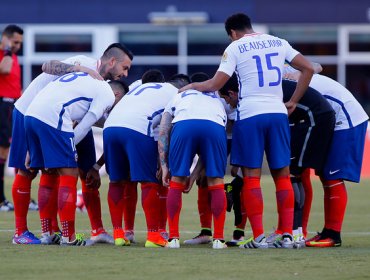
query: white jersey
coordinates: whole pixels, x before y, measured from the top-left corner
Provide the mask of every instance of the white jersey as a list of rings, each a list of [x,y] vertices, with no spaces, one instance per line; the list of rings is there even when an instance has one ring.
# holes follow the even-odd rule
[[[313,88],[322,94],[327,100],[331,105],[335,112],[336,117],[336,121],[335,130],[339,130],[351,128],[356,126],[364,122],[369,119],[366,113],[360,104],[355,98],[350,91],[349,92],[346,88],[336,81],[328,77],[318,74],[314,74],[311,81],[309,86]]]
[[[115,98],[114,94],[110,86],[107,82],[98,80],[93,78],[87,74],[82,72],[70,73],[60,77],[54,81],[49,83],[45,88],[40,91],[28,108],[25,115],[34,117],[43,122],[57,129],[68,132],[73,132],[73,121],[80,122],[87,112],[93,113],[97,119],[101,118],[104,113],[111,108],[114,102]]]
[[[299,52],[292,48],[286,40],[266,34],[255,33],[251,34],[247,34],[240,39],[231,43],[226,49],[218,69],[231,77],[235,70],[239,81],[239,106],[238,104],[239,119],[243,119],[257,115],[267,113],[282,113],[287,114],[287,110],[283,102],[283,95],[281,83],[283,70],[285,61],[291,61]]]
[[[160,117],[169,101],[177,94],[178,89],[169,83],[145,83],[135,88],[127,93],[114,107],[110,113],[104,125],[104,129],[110,127],[123,127],[131,129],[148,136],[153,137],[153,122],[159,122],[155,120]]]
[[[221,101],[219,97],[213,92],[203,93],[192,89],[183,92],[174,97],[165,108],[165,112],[169,113],[174,117],[172,123],[174,123],[185,120],[208,120],[224,126],[226,125],[227,118],[224,106]]]
[[[22,95],[17,101],[14,105],[16,109],[24,115],[28,107],[37,94],[49,83],[58,77],[58,76],[42,73],[33,80],[25,90]],[[100,60],[93,59],[82,55],[78,55],[67,59],[62,61],[63,62],[68,64],[77,65],[81,65],[89,68],[93,70],[98,71],[98,67],[100,62]]]

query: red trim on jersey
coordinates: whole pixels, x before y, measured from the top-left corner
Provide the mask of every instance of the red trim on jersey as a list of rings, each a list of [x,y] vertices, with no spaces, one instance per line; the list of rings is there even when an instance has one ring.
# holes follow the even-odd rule
[[[263,34],[261,33],[248,33],[250,34],[246,34],[242,37],[250,36],[253,36]]]

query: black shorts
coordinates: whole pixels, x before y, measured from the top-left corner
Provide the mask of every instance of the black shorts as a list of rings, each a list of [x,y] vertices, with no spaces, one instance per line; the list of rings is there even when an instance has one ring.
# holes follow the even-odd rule
[[[12,128],[12,114],[15,100],[10,98],[8,98],[0,97],[0,146],[3,147],[9,147],[11,142]]]
[[[313,119],[305,119],[290,125],[291,131],[291,157],[290,172],[294,175],[299,175],[306,168],[310,168],[315,169],[318,174],[323,168],[329,148],[334,130],[335,122],[335,115],[333,111],[316,117]]]

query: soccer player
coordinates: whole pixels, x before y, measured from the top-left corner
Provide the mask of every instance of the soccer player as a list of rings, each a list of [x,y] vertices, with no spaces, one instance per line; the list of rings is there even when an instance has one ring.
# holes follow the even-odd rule
[[[294,210],[294,221],[293,228],[294,246],[300,248],[305,246],[305,238],[302,227],[302,215],[305,199],[305,192],[302,184],[310,175],[310,168],[315,170],[317,175],[322,174],[325,162],[329,151],[335,124],[335,113],[333,109],[326,99],[317,91],[309,87],[299,102],[295,111],[289,117],[291,136],[291,158],[290,169],[295,201]],[[284,97],[283,100],[286,101],[290,99],[296,86],[296,82],[284,79],[282,83]],[[266,239],[270,247],[279,246],[279,240],[282,236],[282,232],[276,230]]]
[[[114,104],[115,96],[123,95],[124,87],[117,81],[106,82],[95,79],[82,71],[65,75],[48,84],[34,99],[26,111],[25,120],[26,138],[30,156],[29,168],[34,169],[48,168],[56,170],[60,177],[58,189],[58,211],[62,227],[62,236],[61,245],[76,246],[85,246],[86,242],[75,232],[75,219],[78,171],[77,164],[77,155],[75,147],[87,134],[93,124],[103,116],[104,112],[108,111]],[[78,124],[74,129],[73,123],[77,120]]]
[[[153,134],[153,124],[157,122],[169,100],[177,94],[177,89],[187,84],[190,80],[184,75],[178,75],[167,83],[148,83],[140,85],[124,96],[111,112],[105,123],[103,133],[104,153],[109,180],[108,203],[114,232],[113,237],[117,246],[129,245],[129,241],[125,237],[122,225],[122,218],[124,206],[124,190],[129,180],[133,182],[140,182],[142,191],[142,206],[145,214],[147,225],[147,239],[144,247],[164,247],[168,242],[159,234],[159,200],[158,189],[160,185],[156,177],[158,153],[157,146]]]
[[[328,77],[319,74],[315,74],[310,82],[310,86],[320,92],[328,101],[336,113],[336,120],[333,137],[327,159],[322,173],[320,177],[323,186],[324,194],[324,226],[321,232],[312,238],[306,241],[306,246],[313,247],[336,247],[341,246],[341,231],[347,204],[347,196],[346,187],[344,181],[354,182],[358,183],[360,179],[363,154],[366,131],[368,123],[368,116],[355,98],[352,93],[339,83]],[[312,195],[306,200],[304,208],[303,227],[307,232],[307,223],[312,201]],[[304,185],[306,193],[312,193],[312,187],[309,180]],[[299,70],[287,75],[291,79],[297,79],[300,75]]]
[[[114,43],[107,47],[99,61],[85,56],[77,56],[69,58],[62,62],[56,61],[51,61],[44,64],[42,69],[49,74],[42,73],[32,81],[23,94],[15,104],[15,109],[13,113],[13,132],[14,138],[10,149],[9,166],[14,167],[18,170],[13,183],[12,190],[12,194],[15,207],[15,234],[13,238],[13,243],[18,244],[39,244],[40,240],[27,230],[27,221],[28,205],[30,198],[30,193],[31,183],[36,174],[28,171],[24,165],[27,150],[25,141],[24,122],[24,115],[29,105],[42,88],[59,76],[68,73],[83,71],[98,79],[111,79],[115,78],[126,77],[130,68],[133,57],[132,53],[122,44]],[[51,234],[59,229],[57,224],[49,231],[51,221],[49,219],[50,215],[55,218],[57,210],[56,205],[58,178],[58,174],[48,174],[43,172],[40,178],[40,195],[44,197],[49,196],[52,202],[40,206],[40,218],[45,227],[42,233]],[[100,202],[98,191],[93,190],[94,199],[95,203],[86,203],[90,205],[96,205],[93,207],[88,207],[89,218],[96,221],[97,228],[95,228],[92,221],[92,231],[98,231],[101,223]],[[97,239],[102,233],[106,237],[105,230],[97,234]],[[95,150],[91,150],[91,153],[95,154]],[[50,200],[44,199],[45,202]]]
[[[16,53],[20,50],[23,39],[23,29],[16,25],[9,25],[2,31],[0,45],[0,120],[1,118],[0,125],[0,211],[10,211],[14,210],[13,204],[6,199],[4,189],[4,179],[5,165],[9,152],[9,148],[12,137],[12,112],[14,107],[14,103],[21,95],[21,70]]]
[[[227,141],[225,127],[227,117],[222,103],[214,92],[201,92],[194,90],[189,90],[180,93],[167,105],[162,117],[158,145],[162,174],[162,181],[165,186],[169,186],[167,204],[169,232],[168,248],[180,248],[179,221],[182,203],[182,192],[188,192],[186,186],[194,156],[198,153],[205,170],[205,174],[210,195],[211,210],[214,222],[213,249],[222,249],[227,247],[224,240],[224,226],[226,211],[226,198],[224,190],[224,177],[226,168],[227,152]],[[208,79],[207,75],[204,80]]]
[[[197,202],[201,228],[200,234],[190,239],[184,241],[184,244],[194,245],[211,243],[212,239],[212,213],[209,201],[209,191],[207,187],[207,181],[204,175],[204,170],[202,170],[200,179],[196,178],[196,167],[189,178],[189,185],[196,181],[198,188],[198,198]],[[225,184],[225,189],[227,196],[227,211],[231,211],[232,206],[231,201],[235,202],[234,207],[238,208],[242,204],[238,203],[243,182],[242,178],[235,174],[236,175],[232,182]],[[232,126],[235,119],[236,112],[237,98],[235,104],[226,104],[225,99],[221,97],[220,101],[223,103],[227,116],[227,122],[226,126],[227,138],[227,150],[229,156],[230,155],[232,135]],[[240,241],[240,240],[244,239],[244,235],[245,219],[241,220],[241,216],[238,215],[240,211],[236,211],[235,222],[235,229],[233,233],[233,239]],[[229,84],[228,90],[232,91],[236,88],[235,93],[237,97],[238,91],[238,82],[236,76],[235,75],[225,84]],[[197,82],[204,81],[205,74],[208,80],[208,75],[202,72],[191,74],[191,82]],[[219,92],[226,86],[225,85]]]
[[[335,120],[335,112],[325,98],[319,92],[309,87],[299,102],[295,111],[289,117],[291,136],[291,158],[290,171],[292,175],[291,180],[293,185],[295,201],[293,233],[294,233],[294,247],[304,247],[304,239],[300,230],[302,230],[302,208],[304,201],[304,193],[301,181],[301,177],[303,172],[309,173],[309,168],[315,169],[318,175],[322,171],[329,148],[334,128]],[[290,99],[296,86],[296,81],[283,80],[282,85],[284,97],[282,99],[286,101]],[[222,90],[220,90],[221,97],[225,98],[226,101],[231,104],[238,102],[237,96],[234,92],[229,90],[226,83]],[[277,230],[272,233],[267,239],[268,246],[272,248],[279,247],[279,242],[282,237],[282,233]],[[238,209],[234,209],[236,214]],[[235,77],[233,76],[229,81]]]
[[[230,16],[225,23],[225,29],[232,42],[226,49],[223,56],[218,70],[212,79],[199,83],[193,83],[181,89],[183,91],[192,88],[202,92],[219,90],[236,70],[240,86],[238,111],[233,130],[233,136],[231,152],[231,165],[241,166],[244,180],[243,191],[244,201],[249,201],[245,205],[247,216],[253,230],[253,238],[243,248],[267,248],[263,224],[263,201],[260,183],[261,167],[265,150],[271,173],[276,187],[277,205],[283,239],[284,247],[293,248],[292,232],[294,200],[293,191],[289,176],[289,168],[290,158],[288,114],[292,113],[307,88],[313,73],[313,69],[309,61],[302,55],[291,47],[287,41],[273,36],[254,32],[249,17],[241,13]],[[284,104],[282,100],[282,74],[285,60],[289,62],[302,72],[294,93],[289,101]]]

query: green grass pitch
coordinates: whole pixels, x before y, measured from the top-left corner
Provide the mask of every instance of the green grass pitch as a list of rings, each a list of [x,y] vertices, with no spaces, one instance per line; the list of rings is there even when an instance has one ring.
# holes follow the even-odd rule
[[[347,183],[348,195],[348,205],[342,235],[342,248],[307,248],[296,250],[273,249],[263,250],[247,250],[236,248],[228,248],[224,250],[213,250],[210,245],[192,246],[183,245],[178,251],[164,248],[148,249],[143,247],[145,240],[145,221],[139,198],[136,219],[136,237],[138,244],[128,247],[117,247],[106,245],[98,245],[90,247],[24,246],[11,244],[14,226],[13,213],[0,212],[0,279],[72,279],[152,279],[169,279],[173,280],[182,279],[309,279],[370,279],[370,179],[364,180],[359,184]],[[183,207],[180,221],[181,241],[192,237],[199,232],[199,221],[196,204],[197,196],[195,186],[191,193],[183,196]],[[262,184],[265,206],[264,222],[266,234],[269,234],[276,223],[276,207],[274,186],[269,176],[263,176]],[[314,198],[309,227],[312,236],[323,227],[323,191],[318,181],[313,179],[314,191]],[[111,230],[109,214],[106,198],[107,192],[107,179],[104,177],[101,189],[103,220],[107,230]],[[87,214],[76,213],[76,230],[89,236],[89,223]],[[29,212],[29,230],[39,235],[40,227],[37,212]],[[228,212],[224,236],[229,240],[233,230],[233,215]],[[12,177],[5,177],[7,198],[11,199],[11,189]],[[32,197],[37,199],[37,184],[33,184]],[[247,236],[251,234],[250,228],[247,223]]]

